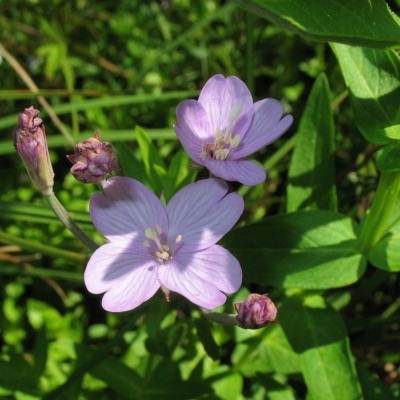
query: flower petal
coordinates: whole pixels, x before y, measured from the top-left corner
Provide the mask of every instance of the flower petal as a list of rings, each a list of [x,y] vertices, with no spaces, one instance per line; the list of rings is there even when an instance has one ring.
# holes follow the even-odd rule
[[[238,261],[232,254],[221,246],[216,245],[196,253],[184,254],[179,253],[179,255],[164,265],[159,270],[159,279],[164,286],[171,290],[181,294],[192,302],[200,306],[208,309],[212,309],[221,305],[226,301],[226,297],[221,291],[227,293],[233,293],[239,289],[242,281],[242,272]]]
[[[194,161],[200,165],[204,165],[204,160],[199,157],[204,143],[211,143],[214,141],[213,132],[211,128],[205,111],[201,104],[194,100],[186,100],[179,104],[176,111],[177,117],[177,122],[174,126],[175,131],[177,136],[185,150]]]
[[[109,311],[118,312],[130,310],[135,308],[154,295],[160,286],[157,274],[158,263],[152,258],[148,256],[139,244],[135,245],[128,241],[121,241],[114,243],[108,243],[100,247],[91,257],[84,273],[84,279],[87,289],[92,293],[96,294],[106,292],[102,302],[103,308]]]
[[[124,177],[115,177],[108,180],[103,186],[103,190],[104,194],[96,194],[92,196],[90,203],[90,211],[93,223],[96,227],[105,237],[111,241],[120,240],[131,240],[136,239],[141,243],[146,239],[144,232],[147,227],[154,228],[158,224],[165,233],[168,229],[168,222],[165,210],[160,201],[153,192],[148,189],[140,182],[130,178]]]
[[[274,99],[265,99],[254,103],[254,114],[252,124],[237,149],[231,151],[231,160],[235,160],[243,158],[261,149],[274,141],[284,134],[293,122],[293,118],[290,114],[281,119],[283,112],[283,107],[281,103]]]
[[[217,179],[205,179],[189,185],[179,191],[169,202],[166,209],[168,215],[169,221],[168,243],[174,254],[179,247],[179,252],[191,252],[203,249],[214,244],[226,233],[233,227],[241,215],[244,209],[244,202],[242,197],[236,193],[227,194],[228,188],[226,183]],[[180,235],[181,239],[178,244],[176,239]]]
[[[206,166],[212,174],[229,181],[237,181],[248,186],[254,186],[263,182],[266,178],[266,173],[264,168],[259,164],[250,160],[237,160],[233,161],[227,160],[222,161],[214,160],[209,160]]]
[[[251,94],[246,85],[239,78],[232,76],[225,78],[221,75],[215,75],[207,81],[200,94],[199,98],[199,102],[204,108],[211,126],[211,131],[213,135],[219,128],[223,134],[230,127],[233,133],[242,137],[246,132],[251,123],[253,115],[253,102]]]

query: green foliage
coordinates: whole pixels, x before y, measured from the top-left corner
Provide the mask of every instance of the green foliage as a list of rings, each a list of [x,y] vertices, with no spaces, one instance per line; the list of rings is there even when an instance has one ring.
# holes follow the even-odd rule
[[[0,71],[3,77],[0,93],[0,399],[140,399],[273,399],[400,399],[399,316],[400,229],[399,126],[400,73],[398,51],[400,43],[400,1],[322,0],[151,1],[125,0],[117,2],[20,0],[0,3]],[[55,176],[55,192],[78,225],[99,245],[106,241],[94,228],[88,210],[89,199],[99,188],[77,182],[68,172],[70,165],[64,155],[73,153],[69,134],[75,143],[90,137],[99,129],[102,140],[112,142],[123,175],[136,178],[167,201],[181,188],[198,179],[207,178],[207,171],[194,169],[172,130],[177,103],[197,96],[206,80],[214,74],[237,75],[247,82],[255,100],[271,97],[280,100],[295,122],[287,134],[253,156],[269,170],[266,182],[253,188],[229,186],[244,196],[246,209],[238,225],[219,242],[241,261],[244,285],[218,312],[233,313],[232,301],[241,301],[250,293],[268,293],[278,307],[277,322],[257,331],[210,323],[203,312],[173,292],[168,303],[161,292],[132,313],[112,314],[101,309],[101,297],[89,294],[83,283],[83,273],[90,251],[66,230],[31,184],[13,146],[11,132],[21,111],[31,105],[42,110]],[[51,108],[45,109],[41,96],[47,100]]]
[[[358,0],[349,0],[345,2],[339,2],[335,0],[326,0],[322,2],[318,0],[311,0],[306,3],[294,0],[234,0],[239,4],[285,28],[290,30],[308,39],[343,43],[357,46],[386,47],[398,45],[400,41],[399,20],[396,14],[391,11],[384,0],[373,0],[366,2]],[[367,21],[374,22],[371,26]]]
[[[305,211],[293,213],[277,215],[230,232],[220,241],[234,253],[244,267],[244,281],[288,288],[325,289],[348,285],[355,282],[363,275],[366,265],[365,260],[357,248],[356,234],[357,230],[351,219],[336,213],[325,211]]]
[[[400,146],[396,143],[397,144],[388,145],[383,147],[378,151],[377,156],[377,168],[382,172],[400,172]]]
[[[355,120],[358,128],[368,140],[375,144],[387,144],[392,142],[392,135],[388,136],[387,129],[394,125],[398,125],[400,116],[397,100],[400,93],[400,83],[398,78],[400,71],[400,61],[396,52],[389,50],[378,50],[336,44],[331,45],[339,62],[349,93]]]
[[[312,397],[328,399],[362,398],[361,388],[358,382],[354,364],[351,353],[345,326],[339,314],[327,305],[322,297],[313,295],[303,299],[289,298],[284,301],[281,308],[280,321],[289,340],[295,352],[300,355],[300,362],[306,384]]]
[[[293,152],[289,170],[289,179],[287,191],[287,211],[307,210],[316,209],[336,210],[336,197],[334,179],[334,134],[333,119],[328,82],[324,76],[320,76],[316,81],[310,94],[296,136],[296,146]]]

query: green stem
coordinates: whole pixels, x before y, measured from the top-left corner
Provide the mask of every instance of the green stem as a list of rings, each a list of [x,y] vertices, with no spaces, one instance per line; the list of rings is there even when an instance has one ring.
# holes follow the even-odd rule
[[[363,254],[367,254],[382,238],[386,231],[387,225],[396,204],[400,187],[400,173],[394,172],[382,172],[381,175],[373,203],[368,213],[364,218],[358,245],[359,249]]]
[[[56,197],[54,193],[49,194],[44,196],[47,201],[57,216],[67,229],[68,229],[80,240],[91,250],[94,251],[99,247],[90,237],[86,235],[70,216],[63,206]]]
[[[238,324],[236,320],[236,315],[232,314],[220,313],[215,312],[202,308],[201,309],[201,310],[207,319],[211,321],[212,322],[219,323],[225,325],[233,326],[237,326]]]

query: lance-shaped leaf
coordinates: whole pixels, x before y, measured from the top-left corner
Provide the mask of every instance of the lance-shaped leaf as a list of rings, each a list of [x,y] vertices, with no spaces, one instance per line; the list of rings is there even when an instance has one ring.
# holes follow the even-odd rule
[[[329,86],[325,76],[321,75],[316,81],[309,96],[305,110],[301,119],[299,129],[296,135],[296,143],[289,170],[289,183],[287,191],[287,211],[294,211],[308,209],[325,209],[334,211],[336,207],[336,195],[334,181],[334,132],[333,117],[331,108]]]
[[[299,354],[303,375],[310,397],[314,399],[334,400],[349,399],[363,399],[355,368],[344,323],[338,312],[327,305],[322,297],[315,295],[304,299],[290,298],[285,299],[280,309],[279,320],[293,349]]]
[[[265,18],[308,39],[323,41],[331,41],[361,46],[378,47],[382,48],[396,45],[400,43],[400,34],[399,19],[389,8],[384,0],[348,0],[344,1],[328,0],[235,0],[238,4],[260,16]]]
[[[397,141],[397,143],[389,145],[383,147],[378,151],[376,160],[378,171],[385,172],[400,172],[400,145]]]
[[[365,271],[366,265],[365,259],[357,249],[356,233],[357,228],[351,219],[342,215],[328,211],[317,210],[313,211],[304,211],[271,217],[256,223],[230,231],[220,242],[232,252],[238,259],[243,269],[244,281],[261,284],[290,288],[324,289],[345,286],[357,281]]]
[[[400,232],[388,234],[385,238],[374,247],[368,255],[369,261],[376,267],[391,272],[400,271]]]
[[[331,44],[340,65],[346,84],[348,88],[356,125],[366,139],[375,144],[390,144],[396,139],[396,133],[392,127],[400,123],[399,105],[400,101],[400,60],[395,51],[388,51],[349,46],[337,44]]]

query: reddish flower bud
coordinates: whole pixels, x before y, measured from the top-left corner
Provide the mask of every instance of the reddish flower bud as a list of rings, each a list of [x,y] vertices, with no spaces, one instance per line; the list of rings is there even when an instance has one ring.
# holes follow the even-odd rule
[[[113,171],[120,171],[117,161],[116,156],[110,143],[106,142],[101,142],[99,133],[97,130],[92,138],[82,141],[75,146],[75,155],[67,155],[67,158],[74,164],[70,171],[76,179],[84,183],[99,183],[103,181],[107,175]]]
[[[50,160],[45,133],[45,128],[42,124],[42,119],[38,118],[39,111],[32,107],[25,109],[24,113],[19,115],[18,124],[13,131],[13,142],[18,154],[22,159],[29,175],[32,181],[41,191],[45,195],[49,195],[53,192],[54,174]]]
[[[268,295],[251,294],[242,302],[234,303],[235,310],[239,313],[236,317],[239,326],[245,329],[258,329],[266,326],[276,321],[277,308]]]

